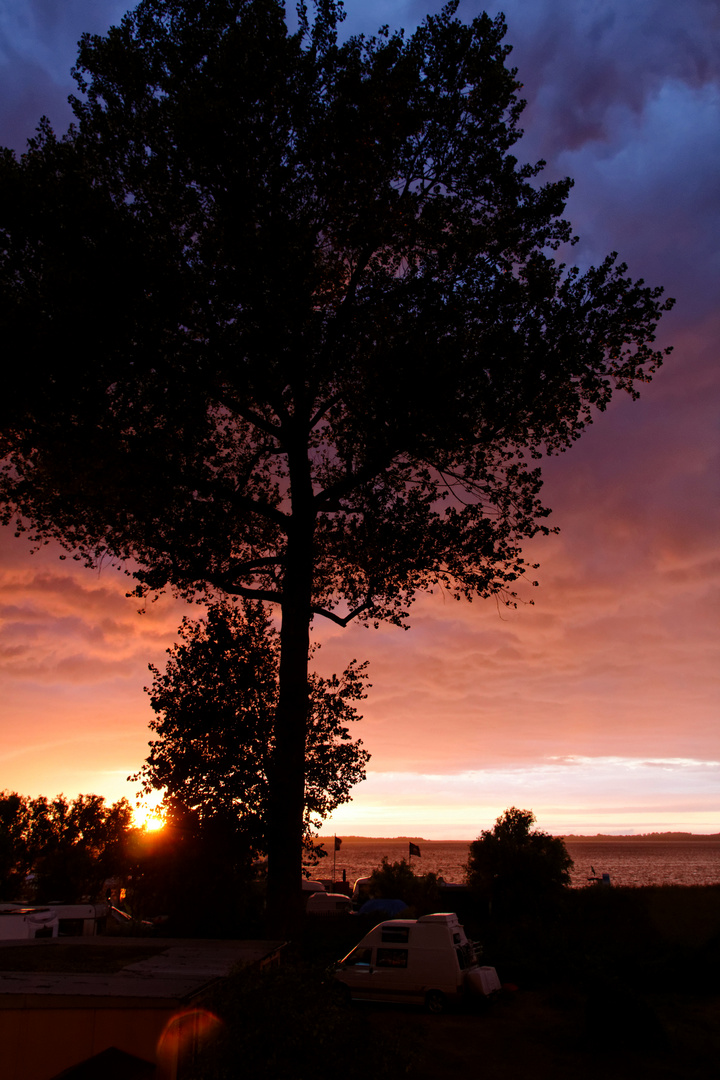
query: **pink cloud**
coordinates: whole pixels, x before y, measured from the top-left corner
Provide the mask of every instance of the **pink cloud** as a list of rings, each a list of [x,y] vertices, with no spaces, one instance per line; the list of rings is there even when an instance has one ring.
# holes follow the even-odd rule
[[[499,610],[493,601],[457,605],[438,595],[417,602],[411,630],[316,627],[321,671],[341,670],[353,656],[370,659],[372,688],[358,732],[372,754],[373,780],[342,813],[406,829],[417,828],[421,809],[453,836],[452,822],[488,824],[506,805],[532,795],[550,823],[658,823],[671,814],[704,827],[717,807],[717,775],[700,767],[655,765],[660,760],[717,761],[717,659],[720,588],[718,386],[717,237],[720,231],[720,26],[716,6],[705,1],[580,4],[573,0],[507,0],[508,36],[529,103],[520,158],[548,158],[547,177],[576,176],[568,214],[583,240],[567,257],[596,261],[614,247],[650,284],[663,283],[679,303],[661,326],[661,339],[676,350],[637,404],[617,400],[570,453],[546,463],[546,499],[562,532],[528,545],[528,557],[539,562],[539,590],[523,584],[518,611]],[[138,617],[125,577],[110,568],[94,574],[46,549],[30,560],[25,545],[0,536],[0,672],[3,682],[4,781],[29,793],[128,790],[122,777],[140,766],[148,739],[147,662],[161,664],[186,607],[166,597]],[[74,44],[62,63],[50,55],[59,39],[68,47],[92,17],[114,19],[117,5],[80,3],[15,5],[20,21],[5,55],[20,64],[5,72],[4,130],[29,134],[41,112],[66,116],[56,91],[74,58]],[[373,30],[382,22],[410,25],[438,3],[352,4],[347,29]],[[475,2],[460,7],[465,16],[478,12]]]

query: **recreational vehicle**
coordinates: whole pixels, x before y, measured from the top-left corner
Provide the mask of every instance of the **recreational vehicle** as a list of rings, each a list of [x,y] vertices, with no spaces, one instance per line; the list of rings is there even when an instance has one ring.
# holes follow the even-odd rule
[[[501,988],[495,968],[478,965],[474,946],[468,939],[455,913],[433,913],[415,920],[401,919],[384,921],[373,928],[348,955],[341,960],[334,972],[336,979],[344,985],[350,998],[423,1004],[431,1012],[443,1012],[450,1002],[467,995],[490,995]]]

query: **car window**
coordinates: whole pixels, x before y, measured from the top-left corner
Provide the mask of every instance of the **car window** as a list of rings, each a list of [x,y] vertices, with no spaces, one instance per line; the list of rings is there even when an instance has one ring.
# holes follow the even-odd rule
[[[376,967],[395,968],[406,968],[408,965],[408,949],[384,948],[377,948]]]
[[[357,947],[348,954],[342,962],[346,966],[355,966],[362,965],[369,966],[371,962],[372,949],[367,947]]]
[[[408,943],[409,939],[409,926],[389,926],[383,925],[381,931],[381,939],[383,943]]]

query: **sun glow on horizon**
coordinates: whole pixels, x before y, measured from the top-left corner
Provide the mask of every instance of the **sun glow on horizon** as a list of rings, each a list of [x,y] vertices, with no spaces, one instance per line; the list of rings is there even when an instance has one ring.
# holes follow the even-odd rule
[[[165,825],[164,818],[157,814],[149,815],[142,821],[141,827],[147,832],[152,832],[161,830]]]
[[[161,807],[164,792],[157,792],[148,796],[137,804],[133,812],[133,823],[136,828],[140,828],[147,832],[155,832],[165,827],[165,816]]]

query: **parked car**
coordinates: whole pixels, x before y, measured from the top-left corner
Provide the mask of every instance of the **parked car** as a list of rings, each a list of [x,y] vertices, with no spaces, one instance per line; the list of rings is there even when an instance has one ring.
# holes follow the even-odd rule
[[[488,996],[501,989],[495,968],[478,965],[475,949],[454,913],[433,913],[415,920],[405,919],[388,920],[377,925],[339,963],[334,972],[335,978],[346,987],[349,998],[423,1004],[429,1012],[439,1013],[445,1011],[449,1003],[468,995]]]
[[[309,899],[316,894],[323,895],[327,892],[324,884],[317,880],[302,878],[301,886],[302,890],[302,903],[306,909]]]
[[[330,916],[343,916],[353,913],[353,907],[351,899],[345,894],[321,892],[317,891],[309,895],[306,906],[307,915]]]
[[[321,881],[312,879],[303,878],[301,884],[302,890],[304,894],[309,894],[317,892],[326,892],[326,887]]]
[[[356,909],[358,909],[367,901],[371,899],[370,886],[371,876],[364,876],[356,879],[352,891],[352,899]]]

